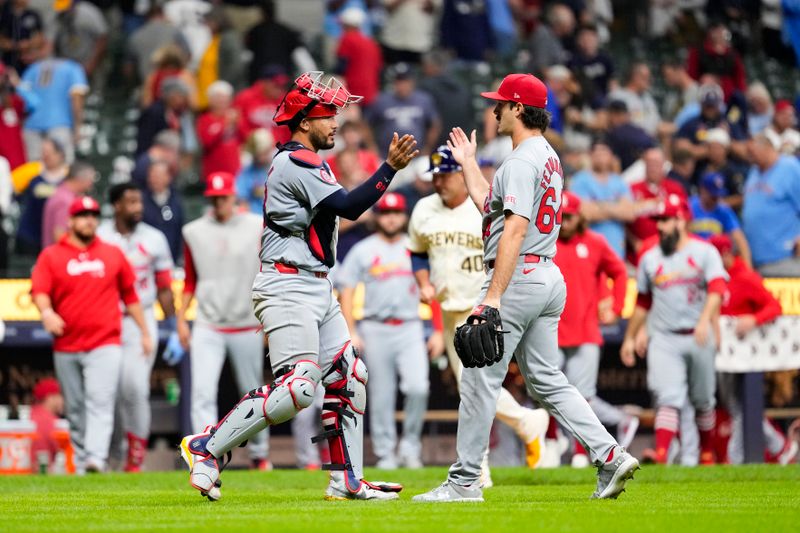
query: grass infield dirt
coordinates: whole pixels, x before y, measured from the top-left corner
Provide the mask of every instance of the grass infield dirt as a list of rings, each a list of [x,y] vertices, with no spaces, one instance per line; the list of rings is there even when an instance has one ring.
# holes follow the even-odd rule
[[[800,523],[800,469],[798,465],[693,468],[644,466],[617,501],[591,501],[595,478],[593,469],[576,470],[567,468],[533,471],[517,468],[493,469],[495,487],[486,491],[484,504],[421,504],[410,501],[412,495],[431,489],[445,479],[446,468],[386,472],[367,469],[367,479],[398,481],[406,486],[398,502],[325,502],[322,497],[327,478],[325,473],[287,470],[268,472],[224,471],[221,501],[212,504],[189,486],[187,472],[95,475],[82,477],[26,476],[0,477],[0,530],[11,532],[36,531],[136,531],[145,530],[205,532],[234,531],[314,532],[393,531],[479,532],[490,531],[538,532],[663,531],[686,533],[692,531],[757,532],[797,531]]]

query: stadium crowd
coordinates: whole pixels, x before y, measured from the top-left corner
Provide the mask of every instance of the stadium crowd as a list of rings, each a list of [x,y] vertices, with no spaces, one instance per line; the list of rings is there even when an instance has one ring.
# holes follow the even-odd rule
[[[128,86],[137,139],[121,177],[115,168],[114,183],[129,181],[142,191],[143,221],[164,233],[174,265],[187,267],[183,228],[192,218],[185,201],[212,187],[210,176],[233,175],[237,209],[261,215],[265,180],[277,144],[289,140],[289,129],[272,121],[281,99],[298,74],[316,69],[336,74],[362,101],[340,115],[336,147],[323,155],[339,183],[348,191],[366,180],[382,164],[393,132],[414,134],[420,145],[421,157],[393,181],[409,215],[419,200],[433,193],[429,160],[454,126],[478,130],[481,166],[488,179],[512,149],[510,139],[497,136],[495,116],[474,96],[508,72],[531,72],[547,83],[552,121],[545,135],[561,156],[567,188],[581,200],[580,214],[591,229],[602,235],[632,274],[644,248],[658,235],[652,216],[665,202],[678,198],[690,208],[689,231],[704,239],[727,236],[739,261],[766,277],[800,277],[800,141],[795,94],[766,84],[746,69],[745,57],[766,58],[792,71],[800,62],[800,14],[771,1],[643,2],[600,0],[325,0],[323,27],[310,29],[283,16],[286,4],[269,0],[210,2],[200,0],[4,0],[0,8],[0,272],[6,272],[10,261],[30,266],[43,249],[59,241],[68,230],[75,199],[88,194],[108,205],[98,194],[108,188],[111,173],[80,153],[86,99]],[[370,211],[355,222],[342,221],[337,256],[342,261],[352,247],[374,232],[377,214]],[[638,59],[637,49],[667,44],[659,63]]]

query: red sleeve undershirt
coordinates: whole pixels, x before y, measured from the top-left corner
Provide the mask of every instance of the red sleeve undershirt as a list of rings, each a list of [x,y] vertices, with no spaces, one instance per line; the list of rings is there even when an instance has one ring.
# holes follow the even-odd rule
[[[188,245],[184,244],[184,250],[185,276],[183,292],[187,294],[194,294],[196,287],[197,278],[196,276],[196,272],[191,251]]]

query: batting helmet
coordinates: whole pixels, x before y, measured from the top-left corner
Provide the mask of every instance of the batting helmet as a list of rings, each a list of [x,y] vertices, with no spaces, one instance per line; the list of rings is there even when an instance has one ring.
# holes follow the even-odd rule
[[[461,171],[462,167],[457,163],[448,147],[444,145],[440,145],[430,156],[430,165],[429,172],[434,174],[443,173],[448,173]]]
[[[305,118],[321,118],[334,116],[342,109],[353,103],[361,102],[363,96],[352,95],[337,78],[331,76],[324,80],[325,74],[321,71],[309,71],[298,77],[295,81],[295,87],[286,94],[276,110],[273,120],[278,124],[296,125]]]

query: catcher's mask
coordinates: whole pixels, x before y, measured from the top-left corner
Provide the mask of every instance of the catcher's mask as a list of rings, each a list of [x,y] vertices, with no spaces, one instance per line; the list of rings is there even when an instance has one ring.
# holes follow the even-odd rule
[[[304,118],[321,118],[334,116],[341,110],[354,103],[360,102],[364,96],[352,95],[336,77],[326,75],[323,71],[310,71],[302,74],[294,81],[294,87],[285,96],[276,110],[273,120],[278,124],[286,124],[293,130]]]

